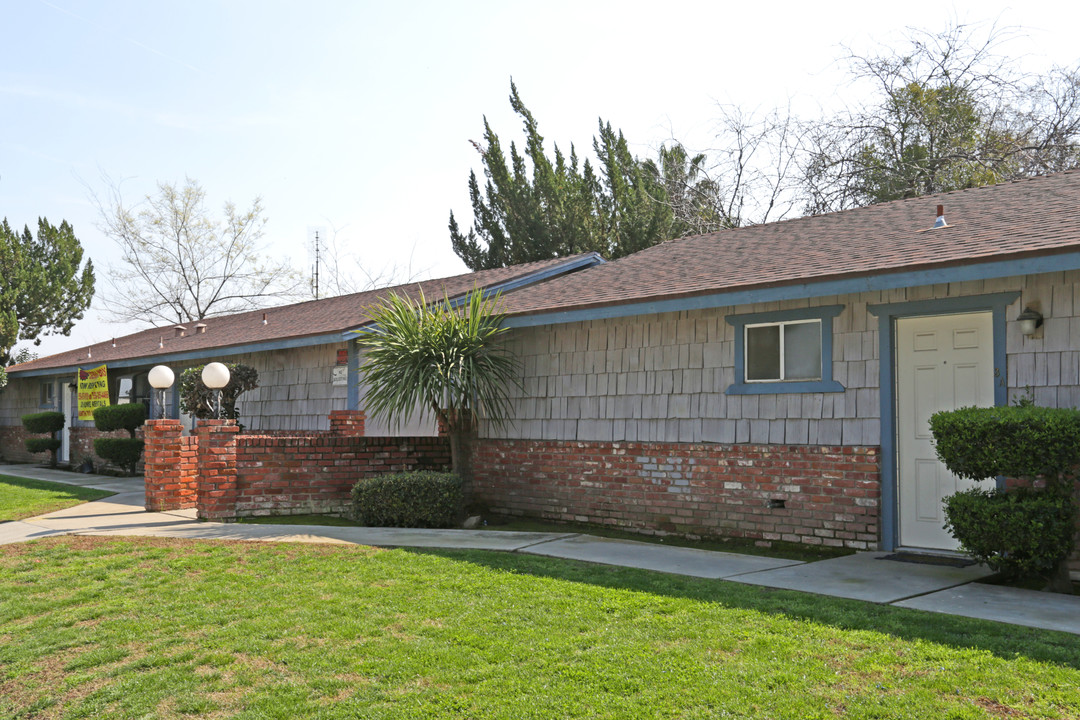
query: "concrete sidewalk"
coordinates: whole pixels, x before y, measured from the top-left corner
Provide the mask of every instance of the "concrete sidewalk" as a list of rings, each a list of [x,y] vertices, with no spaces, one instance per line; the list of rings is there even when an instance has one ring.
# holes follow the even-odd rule
[[[105,536],[138,536],[195,539],[350,544],[380,546],[494,550],[576,560],[813,593],[1080,634],[1080,596],[1066,596],[974,583],[991,573],[981,566],[962,568],[906,563],[886,559],[887,552],[867,552],[813,563],[597,537],[573,533],[525,533],[484,530],[437,530],[197,522],[194,510],[159,513],[144,511],[143,478],[105,478],[27,466],[0,466],[0,473],[111,490],[117,495],[19,522],[0,523],[0,545],[62,534]]]

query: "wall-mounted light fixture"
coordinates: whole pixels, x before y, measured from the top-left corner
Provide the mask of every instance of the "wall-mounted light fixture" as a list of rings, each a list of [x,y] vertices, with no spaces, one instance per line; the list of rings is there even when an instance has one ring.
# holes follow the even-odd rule
[[[162,365],[158,365],[151,369],[148,374],[148,382],[158,393],[158,414],[157,419],[163,419],[165,414],[165,390],[172,386],[175,378],[173,371],[169,367]]]
[[[1043,317],[1041,313],[1031,308],[1026,308],[1023,312],[1018,315],[1017,319],[1022,334],[1026,336],[1031,336],[1035,334],[1038,328],[1042,326],[1043,322]]]
[[[219,362],[211,362],[206,365],[202,371],[201,378],[204,384],[210,389],[216,391],[215,396],[216,401],[215,418],[220,419],[221,415],[221,403],[222,389],[229,383],[230,377],[230,372],[227,366]]]

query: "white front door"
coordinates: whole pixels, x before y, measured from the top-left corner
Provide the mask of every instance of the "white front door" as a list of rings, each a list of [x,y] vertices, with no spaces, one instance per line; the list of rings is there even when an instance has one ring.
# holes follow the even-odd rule
[[[940,316],[899,318],[896,325],[898,502],[900,546],[954,551],[959,545],[944,529],[943,498],[977,484],[956,477],[937,459],[928,422],[934,412],[969,406],[990,406],[994,405],[993,333],[992,312]]]

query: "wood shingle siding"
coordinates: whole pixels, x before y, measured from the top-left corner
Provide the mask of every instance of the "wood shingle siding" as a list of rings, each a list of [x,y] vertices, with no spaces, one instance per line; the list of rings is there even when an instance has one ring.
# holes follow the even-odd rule
[[[876,445],[880,443],[879,343],[877,318],[866,311],[869,304],[930,300],[1020,290],[1021,300],[1009,308],[1006,339],[1009,399],[1030,387],[1037,404],[1051,406],[1080,406],[1080,270],[818,298],[512,329],[506,346],[522,360],[522,391],[511,390],[514,424],[497,433],[484,427],[484,436],[510,439],[623,442],[700,442],[802,445]],[[833,322],[833,378],[845,387],[844,392],[749,395],[725,395],[725,390],[734,380],[734,329],[723,320],[727,314],[795,309],[840,303],[845,308]],[[1015,321],[1016,313],[1032,304],[1040,308],[1046,318],[1040,339],[1023,337]]]

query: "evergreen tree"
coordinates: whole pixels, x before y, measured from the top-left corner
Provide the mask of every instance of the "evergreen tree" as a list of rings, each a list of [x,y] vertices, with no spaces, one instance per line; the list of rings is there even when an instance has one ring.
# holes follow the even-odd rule
[[[21,234],[12,230],[6,219],[0,222],[0,368],[12,362],[11,350],[19,340],[27,340],[40,345],[40,335],[69,333],[74,323],[82,317],[93,296],[95,279],[92,262],[82,263],[83,249],[71,226],[65,220],[59,227],[53,226],[44,218],[40,218],[36,238],[26,226]]]
[[[621,257],[700,226],[682,221],[669,199],[669,182],[678,184],[666,174],[673,166],[673,155],[659,163],[634,157],[623,134],[601,120],[593,145],[598,169],[587,159],[581,160],[572,144],[568,158],[555,144],[552,159],[548,156],[536,120],[520,99],[516,86],[511,82],[510,105],[523,121],[526,140],[523,153],[512,142],[508,159],[499,138],[485,118],[484,146],[474,143],[483,158],[485,183],[482,189],[475,172],[470,172],[469,189],[475,222],[467,233],[462,231],[452,211],[448,223],[454,250],[473,271],[594,251],[608,258]],[[700,169],[704,156],[692,160],[690,170],[679,168],[683,179],[699,185],[698,192],[707,192],[711,185],[699,182],[692,165]],[[683,149],[680,161],[688,159]]]

